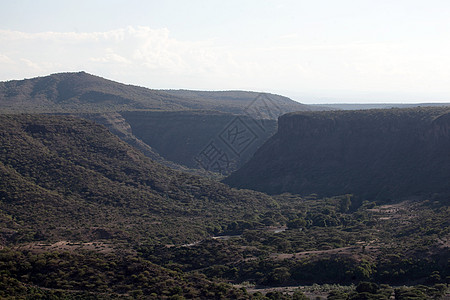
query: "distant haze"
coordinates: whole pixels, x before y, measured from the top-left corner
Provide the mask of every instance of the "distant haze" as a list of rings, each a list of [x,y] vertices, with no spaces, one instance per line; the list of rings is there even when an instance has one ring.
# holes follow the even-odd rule
[[[303,103],[403,103],[450,102],[450,2],[442,0],[416,1],[323,0],[313,1],[286,0],[208,1],[196,0],[188,1],[91,0],[63,1],[48,0],[34,1],[29,0],[13,1],[0,0],[0,81],[29,78],[61,72],[84,71],[117,81],[158,89],[233,90],[265,91],[284,95]]]

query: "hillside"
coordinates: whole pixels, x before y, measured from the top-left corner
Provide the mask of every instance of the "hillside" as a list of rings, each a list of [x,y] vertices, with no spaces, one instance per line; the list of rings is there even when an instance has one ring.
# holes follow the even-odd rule
[[[310,110],[309,106],[304,105],[282,96],[239,91],[233,92],[195,92],[185,91],[181,92],[156,90],[119,83],[83,72],[76,73],[60,73],[29,79],[0,82],[0,112],[26,112],[33,113],[40,112],[65,113],[69,112],[76,113],[111,112],[135,110],[162,110],[166,111],[200,109],[215,110],[229,113],[246,114],[258,119],[265,118],[275,119],[283,113],[301,110]],[[229,93],[233,97],[223,97]]]
[[[268,196],[250,191],[235,191],[218,182],[174,171],[150,160],[120,140],[103,127],[87,121],[71,117],[36,115],[1,115],[0,123],[0,297],[14,298],[53,299],[107,299],[144,297],[150,299],[181,297],[207,299],[221,297],[240,299],[248,299],[249,295],[224,283],[209,280],[203,275],[189,274],[165,268],[138,257],[135,248],[139,244],[164,244],[192,242],[222,231],[231,223],[246,216],[257,214],[259,209],[272,207],[275,203]]]
[[[271,205],[271,200],[267,196],[254,192],[233,190],[218,182],[174,171],[150,160],[140,153],[121,141],[104,128],[93,123],[68,117],[33,116],[27,115],[3,115],[0,120],[0,177],[0,202],[2,230],[1,240],[7,243],[37,240],[81,239],[89,241],[100,236],[131,241],[152,239],[157,240],[185,242],[205,236],[234,220],[242,218],[243,213],[252,213],[255,207]],[[177,224],[181,221],[190,229],[180,232]]]
[[[240,169],[224,180],[232,186],[249,188],[275,194],[286,192],[305,194],[316,193],[320,195],[332,195],[349,193],[372,199],[378,199],[384,201],[400,197],[438,193],[448,193],[450,189],[450,108],[423,108],[403,109],[298,113],[287,114],[279,118],[278,132],[259,149],[251,160]]]
[[[179,97],[191,99],[200,99],[214,104],[214,109],[225,112],[240,114],[244,113],[256,118],[259,119],[263,118],[274,119],[283,114],[290,112],[301,111],[324,110],[324,107],[307,105],[299,103],[287,97],[274,94],[265,93],[263,94],[255,92],[245,91],[204,91],[182,90],[163,90],[167,93]]]
[[[170,110],[202,107],[197,101],[179,98],[168,94],[140,87],[122,84],[83,72],[76,73],[63,73],[53,74],[48,76],[22,80],[17,80],[0,83],[0,109],[7,111],[44,112],[97,112],[136,109],[165,109]]]

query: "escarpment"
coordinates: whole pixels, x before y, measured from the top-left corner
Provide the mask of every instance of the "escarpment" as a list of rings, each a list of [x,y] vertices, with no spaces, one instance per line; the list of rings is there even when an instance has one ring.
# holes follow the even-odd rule
[[[396,197],[402,197],[450,192],[450,140],[449,136],[450,108],[414,108],[381,110],[290,113],[279,117],[278,132],[259,149],[251,160],[240,169],[224,180],[234,187],[255,189],[272,194],[288,192],[302,194],[315,193],[324,196],[351,193],[370,199],[386,201]]]

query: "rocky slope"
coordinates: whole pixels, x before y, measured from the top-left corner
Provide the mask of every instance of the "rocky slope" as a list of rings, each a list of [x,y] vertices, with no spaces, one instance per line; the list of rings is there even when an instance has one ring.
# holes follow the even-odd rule
[[[316,193],[323,195],[332,195],[350,193],[372,199],[387,200],[397,197],[438,193],[448,193],[450,189],[450,108],[425,108],[304,113],[290,113],[279,118],[278,132],[261,147],[247,164],[224,180],[232,186],[250,188],[274,194],[286,192],[305,194]]]

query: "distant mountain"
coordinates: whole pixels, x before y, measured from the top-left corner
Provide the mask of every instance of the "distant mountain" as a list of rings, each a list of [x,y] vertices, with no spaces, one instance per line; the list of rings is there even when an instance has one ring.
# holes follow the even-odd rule
[[[126,85],[83,72],[76,73],[63,73],[53,74],[48,76],[22,80],[17,80],[0,83],[0,108],[4,110],[15,111],[42,112],[95,112],[137,109],[160,109],[169,110],[199,108],[209,104],[203,104],[193,99],[184,99],[158,91],[136,86]]]
[[[163,90],[167,93],[179,97],[198,100],[202,100],[206,102],[212,102],[215,109],[220,111],[240,114],[244,113],[259,119],[275,119],[279,116],[288,112],[303,111],[324,110],[324,107],[305,105],[292,100],[290,98],[274,94],[245,91],[204,91],[182,90]]]
[[[304,194],[316,193],[320,195],[354,194],[371,199],[387,200],[398,197],[450,192],[450,107],[438,107],[436,108],[423,108],[353,111],[313,112],[301,112],[287,114],[279,118],[278,132],[259,149],[248,163],[227,178],[224,181],[234,187],[243,187],[275,194],[286,192]]]
[[[184,110],[197,109],[215,110],[229,113],[246,114],[256,118],[268,118],[275,119],[283,113],[304,110],[310,110],[309,106],[294,101],[288,98],[277,95],[238,91],[228,92],[167,91],[156,90],[119,83],[83,72],[76,73],[61,73],[29,79],[0,82],[0,111],[15,112],[77,112],[81,113],[94,112],[108,112],[138,110]]]

